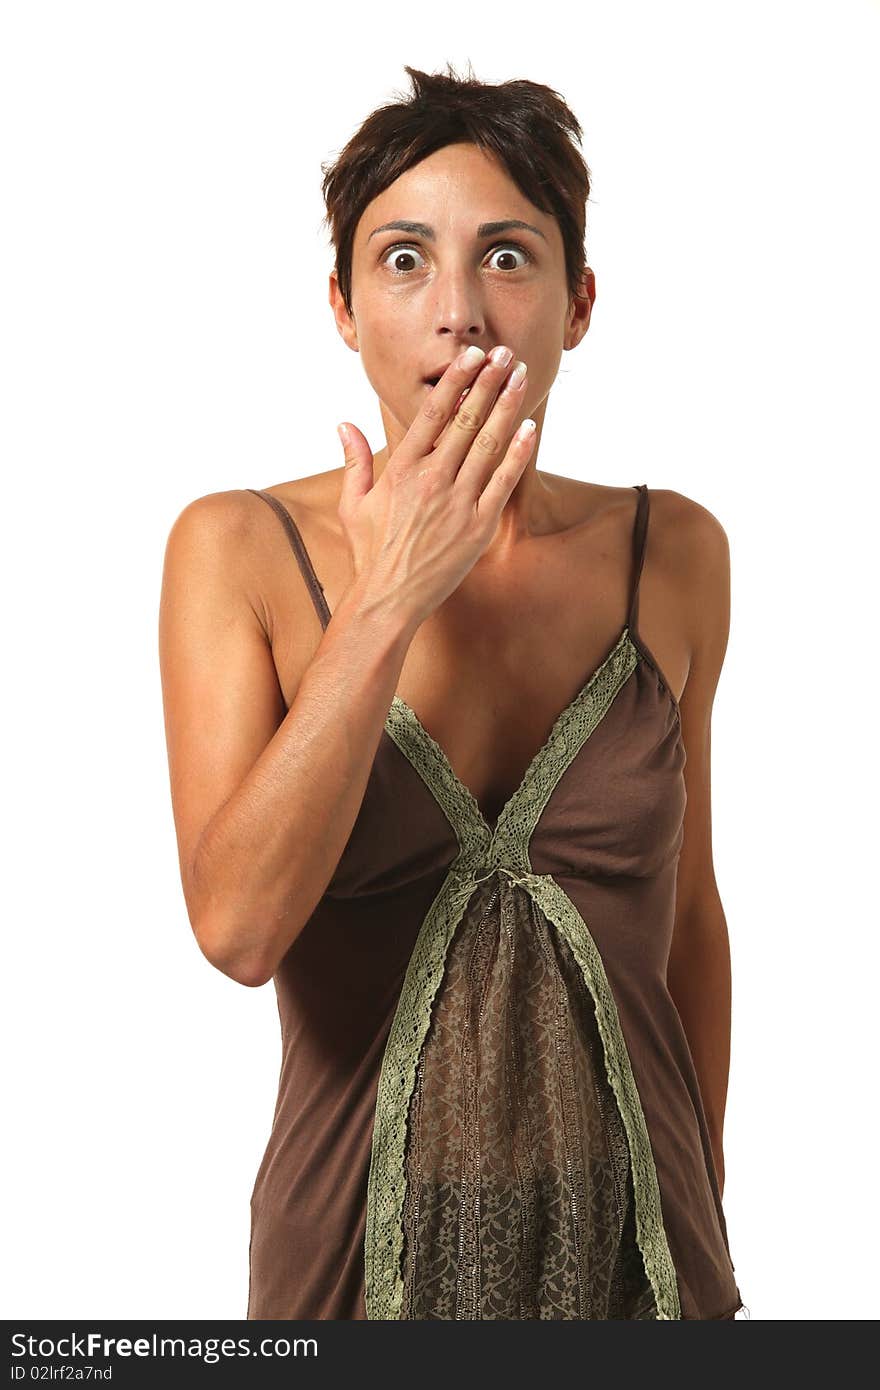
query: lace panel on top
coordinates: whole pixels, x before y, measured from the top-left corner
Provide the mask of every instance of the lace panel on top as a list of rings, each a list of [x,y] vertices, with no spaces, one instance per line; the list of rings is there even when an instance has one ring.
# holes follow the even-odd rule
[[[636,1239],[633,1182],[625,1129],[605,1072],[592,998],[571,952],[523,890],[500,878],[482,885],[447,954],[444,978],[420,1060],[409,1112],[404,1223],[402,1319],[657,1319],[657,1306]]]

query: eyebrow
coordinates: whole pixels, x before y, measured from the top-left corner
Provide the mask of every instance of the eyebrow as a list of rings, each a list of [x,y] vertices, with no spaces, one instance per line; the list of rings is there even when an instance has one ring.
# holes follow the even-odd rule
[[[493,236],[503,231],[516,229],[531,231],[546,241],[547,239],[540,229],[519,219],[510,219],[483,223],[478,226],[476,234],[477,238]],[[391,230],[401,230],[433,240],[435,236],[435,229],[424,223],[407,220],[396,220],[381,225],[370,233],[368,240],[378,233]]]

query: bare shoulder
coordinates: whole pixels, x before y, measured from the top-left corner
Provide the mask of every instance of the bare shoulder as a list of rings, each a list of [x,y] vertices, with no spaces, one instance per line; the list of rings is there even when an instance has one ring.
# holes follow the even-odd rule
[[[204,495],[187,504],[174,522],[172,533],[176,540],[184,538],[187,545],[199,551],[221,552],[224,560],[240,562],[239,577],[253,579],[264,573],[266,561],[272,562],[275,546],[266,542],[274,536],[288,550],[282,530],[263,499],[255,494],[261,492],[276,498],[309,535],[323,539],[326,533],[339,531],[337,507],[344,469],[336,469],[281,483],[227,490]]]
[[[674,575],[685,591],[701,595],[701,604],[710,594],[722,599],[730,578],[730,547],[724,527],[717,517],[698,501],[670,488],[653,488],[648,490],[651,500],[651,522],[648,533],[648,547],[655,562]]]
[[[264,520],[268,512],[265,502],[256,493],[265,492],[279,500],[296,520],[307,519],[311,526],[332,526],[336,515],[344,468],[309,475],[295,480],[215,492],[198,497],[185,506],[174,522],[173,534],[185,534],[189,541],[198,545],[214,545],[219,542],[228,547],[240,546],[243,550],[265,529]]]
[[[651,528],[659,532],[661,540],[674,541],[680,549],[683,545],[695,560],[702,555],[705,560],[711,561],[725,555],[728,549],[727,536],[722,524],[711,511],[694,499],[671,489],[649,489]]]
[[[232,578],[250,553],[254,530],[253,510],[247,503],[248,494],[242,490],[230,490],[203,495],[187,503],[174,520],[167,540],[167,554],[179,563],[197,565],[203,568],[213,566],[218,573]]]
[[[230,490],[206,494],[187,503],[176,517],[171,530],[171,537],[184,539],[186,543],[195,547],[210,546],[219,540],[226,544],[239,543],[245,539],[249,528],[248,523],[250,509],[242,504],[243,490]]]
[[[181,583],[196,573],[205,584],[213,582],[219,590],[236,596],[249,603],[264,629],[268,630],[268,616],[265,601],[265,543],[258,507],[265,510],[265,504],[244,489],[232,489],[199,496],[185,505],[173,522],[166,545],[165,572],[181,576]]]
[[[171,597],[184,589],[225,596],[227,603],[251,610],[273,652],[280,632],[289,639],[291,631],[309,630],[311,604],[304,586],[289,583],[292,549],[279,520],[263,499],[246,487],[202,495],[189,502],[175,518],[166,544],[164,592]],[[279,499],[306,535],[311,538],[324,511],[317,493],[309,488],[310,478],[260,489]]]
[[[651,526],[649,532],[649,548],[661,569],[670,576],[676,593],[678,609],[682,614],[690,653],[690,673],[688,682],[692,698],[696,690],[698,673],[705,672],[712,688],[718,678],[728,642],[730,623],[730,550],[728,536],[719,518],[698,501],[671,489],[651,490]]]

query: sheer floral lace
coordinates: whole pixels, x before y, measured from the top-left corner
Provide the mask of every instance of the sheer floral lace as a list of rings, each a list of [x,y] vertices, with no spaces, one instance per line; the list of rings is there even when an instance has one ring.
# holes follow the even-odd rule
[[[664,1229],[652,1150],[617,1011],[598,949],[578,910],[552,877],[532,874],[528,844],[550,794],[642,658],[626,627],[607,657],[561,716],[491,831],[473,797],[408,705],[395,696],[385,727],[443,808],[460,848],[418,934],[385,1050],[379,1082],[368,1187],[365,1257],[367,1313],[372,1319],[681,1318],[676,1279]]]

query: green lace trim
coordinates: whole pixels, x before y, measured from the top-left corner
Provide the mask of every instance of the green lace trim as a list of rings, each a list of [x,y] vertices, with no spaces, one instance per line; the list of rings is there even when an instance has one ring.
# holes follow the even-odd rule
[[[616,1005],[597,946],[574,904],[550,876],[534,877],[524,886],[545,914],[557,927],[573,953],[593,996],[597,1021],[603,1045],[607,1072],[616,1097],[628,1136],[633,1172],[637,1240],[643,1255],[646,1272],[653,1288],[658,1311],[658,1320],[680,1319],[681,1315],[676,1276],[663,1225],[660,1193],[649,1136]]]
[[[526,890],[562,933],[574,955],[593,997],[609,1077],[624,1121],[632,1158],[637,1237],[654,1292],[660,1319],[680,1318],[676,1278],[664,1229],[655,1167],[645,1120],[611,989],[595,942],[573,903],[551,877],[533,875],[528,852],[530,838],[556,784],[602,719],[642,658],[625,628],[612,650],[559,718],[491,831],[471,791],[460,781],[445,754],[408,705],[395,695],[386,722],[387,732],[418,773],[443,810],[456,835],[460,849],[422,925],[407,969],[380,1070],[368,1183],[365,1251],[366,1311],[369,1319],[399,1319],[403,1294],[400,1268],[403,1243],[402,1219],[406,1192],[405,1159],[407,1116],[421,1050],[430,1025],[433,1002],[443,976],[448,947],[479,881],[498,871]]]

